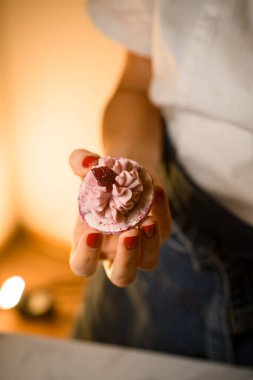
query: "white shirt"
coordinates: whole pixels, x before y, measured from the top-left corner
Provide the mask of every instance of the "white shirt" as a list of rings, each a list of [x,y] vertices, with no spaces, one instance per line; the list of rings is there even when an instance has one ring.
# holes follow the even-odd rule
[[[150,89],[150,98],[159,106],[168,122],[170,133],[180,161],[193,179],[198,184],[243,221],[253,225],[253,0],[90,0],[88,4],[88,12],[99,28],[134,52],[151,58],[153,63],[153,76]]]

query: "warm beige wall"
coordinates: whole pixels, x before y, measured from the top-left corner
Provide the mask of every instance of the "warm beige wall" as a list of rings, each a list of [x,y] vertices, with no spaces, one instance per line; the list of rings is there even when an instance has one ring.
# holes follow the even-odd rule
[[[13,168],[15,175],[15,186],[18,193],[18,211],[22,223],[30,229],[43,235],[65,241],[69,241],[76,210],[76,200],[78,181],[73,176],[68,166],[68,155],[74,148],[83,147],[100,152],[99,127],[102,107],[114,87],[121,70],[124,58],[124,50],[98,33],[85,15],[83,0],[3,0],[5,27],[4,33],[5,61],[8,74],[8,109],[11,110],[9,117],[12,136]]]
[[[4,56],[5,49],[4,44],[5,40],[4,35],[5,28],[4,27],[4,21],[2,9],[3,3],[0,1],[0,76],[0,247],[8,240],[16,226],[16,212],[15,197],[13,192],[12,179],[13,181],[10,146],[10,130],[7,128],[8,122],[7,99],[8,95],[8,82],[5,70],[6,66],[5,55]]]
[[[6,124],[6,120],[4,116],[4,106],[3,102],[2,91],[3,87],[0,87],[0,153],[0,246],[5,243],[12,233],[15,227],[16,223],[16,216],[15,197],[12,191],[12,175],[10,163],[10,155],[8,149],[8,133],[5,128]]]

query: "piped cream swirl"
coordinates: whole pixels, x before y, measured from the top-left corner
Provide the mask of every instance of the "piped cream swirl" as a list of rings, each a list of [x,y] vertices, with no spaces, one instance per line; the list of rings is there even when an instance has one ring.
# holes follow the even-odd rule
[[[124,158],[117,158],[105,157],[100,159],[97,166],[99,167],[106,166],[112,170],[116,175],[114,182],[112,185],[110,190],[104,186],[100,186],[93,173],[90,182],[88,197],[89,208],[91,212],[113,220],[118,223],[124,221],[125,215],[128,211],[132,209],[138,201],[143,190],[143,186],[138,172],[139,166]]]

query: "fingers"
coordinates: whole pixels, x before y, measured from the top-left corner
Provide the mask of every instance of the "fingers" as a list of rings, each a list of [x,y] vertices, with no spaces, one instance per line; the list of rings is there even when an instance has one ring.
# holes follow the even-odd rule
[[[70,258],[70,266],[74,273],[78,275],[88,277],[94,273],[99,259],[103,259],[106,272],[112,283],[120,287],[124,287],[132,283],[136,275],[137,268],[145,270],[153,269],[156,266],[159,259],[159,250],[160,243],[168,237],[171,229],[171,218],[166,194],[163,188],[159,185],[155,185],[155,194],[152,209],[152,215],[146,218],[139,227],[123,233],[119,235],[105,235],[91,228],[78,216],[77,223],[74,232],[74,239],[73,246]],[[89,165],[97,162],[99,156],[92,156],[89,152],[82,150],[76,150],[70,157],[70,163],[76,174],[83,176],[87,170]]]
[[[112,264],[110,261],[104,261],[104,266],[107,274],[109,278],[113,284],[119,287],[124,287],[130,284],[134,281],[136,275],[140,245],[140,234],[138,229],[133,229],[119,235],[118,240],[117,247],[117,251]]]
[[[159,231],[157,223],[153,217],[149,216],[145,220],[140,226],[141,234],[141,250],[139,258],[138,267],[144,270],[149,270],[155,268],[158,262],[160,254],[160,244]]]
[[[69,163],[72,169],[75,174],[81,177],[85,176],[89,168],[97,164],[99,157],[99,156],[86,150],[80,149],[76,149],[78,150],[73,151],[70,156],[69,159]]]
[[[119,287],[124,287],[129,285],[135,280],[137,269],[149,270],[154,268],[157,264],[159,259],[159,233],[157,223],[154,218],[150,216],[140,225],[139,229],[133,229],[119,235],[116,252],[114,259],[110,261],[106,260],[103,262],[107,275],[113,284]]]
[[[124,287],[129,285],[134,281],[136,274],[138,268],[145,270],[153,269],[156,266],[159,259],[159,233],[157,223],[153,217],[149,215],[138,229],[133,229],[116,236],[104,236],[104,248],[110,245],[112,250],[114,251],[114,255],[105,254],[102,248],[103,239],[103,235],[98,231],[88,227],[86,223],[78,218],[77,224],[75,229],[73,247],[70,257],[70,266],[73,272],[77,275],[86,277],[90,276],[95,272],[99,259],[104,258],[104,265],[107,275],[113,284],[119,287]]]
[[[155,186],[155,190],[154,201],[152,207],[151,213],[153,217],[157,220],[159,228],[160,242],[161,243],[163,243],[168,237],[170,233],[172,223],[171,216],[169,208],[168,199],[165,191],[162,186],[156,185]]]
[[[76,275],[81,276],[87,277],[93,274],[97,267],[98,260],[100,253],[102,244],[103,236],[100,232],[91,228],[87,227],[82,234],[78,236],[78,241],[74,241],[73,248],[70,257],[70,266],[72,270]]]

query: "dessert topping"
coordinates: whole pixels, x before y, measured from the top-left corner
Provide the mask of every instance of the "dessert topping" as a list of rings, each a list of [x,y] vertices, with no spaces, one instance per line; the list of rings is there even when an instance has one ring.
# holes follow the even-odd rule
[[[106,157],[99,160],[99,165],[91,170],[96,181],[89,189],[88,197],[90,198],[90,207],[91,211],[99,214],[107,218],[112,218],[116,222],[122,222],[126,213],[133,208],[138,201],[143,190],[142,183],[138,171],[138,166],[131,161],[126,159]]]

